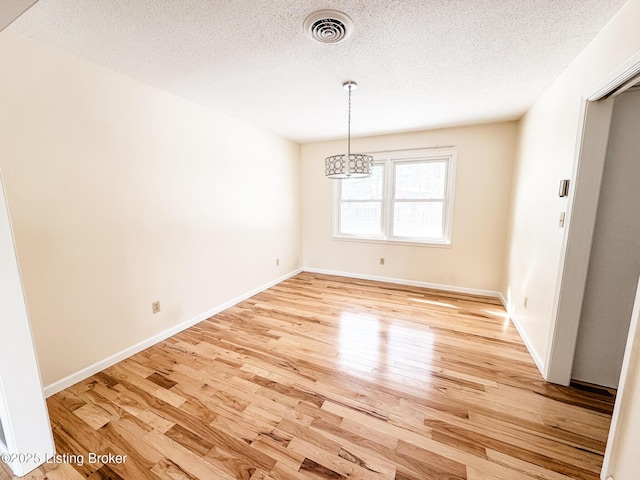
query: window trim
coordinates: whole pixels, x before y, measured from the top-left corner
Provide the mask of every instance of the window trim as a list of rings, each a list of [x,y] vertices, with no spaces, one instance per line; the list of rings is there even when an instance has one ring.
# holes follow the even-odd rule
[[[454,192],[457,157],[457,151],[450,148],[443,149],[433,148],[422,149],[380,152],[368,152],[374,159],[374,165],[383,165],[383,191],[381,221],[381,235],[368,235],[344,234],[339,232],[341,209],[341,182],[350,180],[338,180],[333,182],[333,238],[339,240],[346,240],[366,242],[397,244],[422,245],[446,247],[451,246],[453,216],[454,206]],[[394,206],[395,170],[394,165],[401,163],[417,163],[442,161],[446,162],[446,172],[443,215],[443,234],[441,238],[423,238],[396,236],[392,236]]]

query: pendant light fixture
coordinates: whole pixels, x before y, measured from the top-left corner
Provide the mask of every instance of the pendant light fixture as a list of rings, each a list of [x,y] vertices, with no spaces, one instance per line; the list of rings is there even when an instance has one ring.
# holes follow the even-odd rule
[[[371,166],[373,161],[373,157],[369,155],[351,153],[350,144],[351,108],[351,92],[357,88],[357,83],[353,81],[348,81],[343,84],[343,88],[348,91],[348,132],[347,153],[330,156],[325,159],[325,174],[327,178],[338,179],[358,178],[370,176],[371,172]]]

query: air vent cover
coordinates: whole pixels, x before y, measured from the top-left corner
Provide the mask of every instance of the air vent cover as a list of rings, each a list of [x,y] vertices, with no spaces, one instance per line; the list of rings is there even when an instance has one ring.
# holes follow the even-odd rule
[[[320,10],[309,15],[304,22],[304,29],[308,36],[314,40],[321,43],[326,44],[338,43],[346,39],[353,32],[353,23],[349,16],[342,12],[334,10]]]

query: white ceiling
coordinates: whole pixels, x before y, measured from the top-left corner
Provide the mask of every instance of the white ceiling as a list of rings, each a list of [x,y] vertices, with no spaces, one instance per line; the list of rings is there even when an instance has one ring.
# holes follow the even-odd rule
[[[359,136],[519,118],[619,9],[625,0],[199,0],[41,0],[6,29],[257,125],[298,142],[346,137],[346,94],[341,85],[345,80],[354,79],[360,85],[353,95],[353,136]],[[325,7],[345,11],[354,21],[354,33],[341,44],[322,45],[307,38],[301,25],[308,14]]]

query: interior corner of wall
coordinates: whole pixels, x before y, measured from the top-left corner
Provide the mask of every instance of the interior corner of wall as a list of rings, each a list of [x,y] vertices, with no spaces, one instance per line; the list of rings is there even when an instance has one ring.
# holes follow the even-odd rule
[[[546,368],[546,363],[540,355],[529,337],[512,304],[505,302],[508,315],[519,334],[528,352],[543,378],[547,381]],[[508,294],[507,298],[509,298]]]

